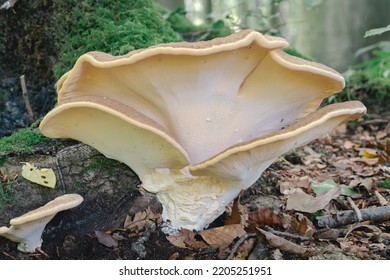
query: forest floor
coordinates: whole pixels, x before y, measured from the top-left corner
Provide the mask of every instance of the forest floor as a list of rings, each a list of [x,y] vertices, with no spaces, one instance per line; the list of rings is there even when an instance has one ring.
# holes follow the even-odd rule
[[[56,161],[55,170],[62,170],[62,184],[73,188],[61,186],[56,190],[60,193],[74,191],[83,195],[85,200],[82,206],[59,214],[48,224],[43,235],[43,245],[33,253],[26,254],[16,250],[16,244],[0,237],[0,259],[196,259],[390,259],[390,167],[389,163],[390,149],[390,127],[388,114],[375,114],[369,112],[362,120],[338,127],[334,132],[319,139],[280,158],[266,170],[258,181],[240,195],[224,214],[205,230],[197,232],[182,230],[169,237],[163,233],[164,224],[161,219],[161,207],[155,196],[134,187],[139,184],[138,178],[123,164],[96,167],[102,156],[88,147],[72,142],[54,142],[37,148],[32,155],[11,154],[9,164],[27,161],[50,164]],[[27,182],[10,165],[0,178],[4,182],[11,178],[15,179],[14,191],[29,189],[26,193],[18,196],[19,200],[46,200],[58,194],[54,192],[47,196],[46,191]],[[25,203],[20,211],[6,211],[15,208],[15,203],[5,207],[2,224],[12,217],[6,213],[15,214],[33,205]],[[66,155],[67,159],[57,156]]]

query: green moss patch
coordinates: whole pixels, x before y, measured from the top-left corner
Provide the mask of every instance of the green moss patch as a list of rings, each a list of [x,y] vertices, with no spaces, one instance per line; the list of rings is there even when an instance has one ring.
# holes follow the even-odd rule
[[[27,128],[24,129],[21,129],[15,133],[10,136],[4,137],[0,139],[0,158],[8,153],[12,152],[17,153],[33,153],[33,147],[39,144],[51,141],[40,133],[34,130]]]
[[[182,41],[180,37],[163,18],[159,7],[150,0],[120,0],[116,1],[104,0],[95,1],[91,0],[86,1],[73,0],[69,1],[55,1],[55,8],[56,14],[54,18],[57,23],[56,41],[60,54],[54,69],[55,76],[58,78],[72,67],[79,56],[89,51],[101,51],[115,55],[119,55],[127,53],[132,50],[136,49],[145,48],[157,44],[176,41]],[[62,11],[70,11],[65,13]]]
[[[0,183],[0,211],[8,205],[14,202],[14,196],[11,189],[11,185],[15,182],[12,182],[8,183]]]
[[[119,167],[121,163],[115,160],[111,159],[108,158],[102,155],[93,158],[89,164],[83,169],[83,172],[86,172],[94,170],[103,170],[101,169],[107,170],[109,176],[113,176],[115,171]]]

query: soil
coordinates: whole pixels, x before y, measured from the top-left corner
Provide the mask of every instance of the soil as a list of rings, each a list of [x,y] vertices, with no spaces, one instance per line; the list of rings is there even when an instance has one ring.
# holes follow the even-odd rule
[[[127,166],[107,159],[88,146],[72,141],[52,140],[50,144],[38,145],[32,154],[8,154],[6,168],[2,167],[7,178],[16,178],[12,185],[13,201],[3,206],[0,224],[7,225],[10,219],[42,205],[57,196],[66,193],[78,193],[86,199],[79,207],[59,213],[47,226],[42,237],[43,241],[42,247],[33,253],[18,252],[14,243],[0,237],[0,259],[214,259],[227,259],[231,253],[235,259],[390,259],[390,216],[387,212],[377,219],[360,221],[353,220],[333,228],[318,227],[318,216],[333,215],[352,209],[354,205],[361,209],[382,209],[390,200],[390,190],[383,187],[383,182],[390,177],[389,156],[389,115],[368,114],[366,118],[349,126],[341,126],[332,134],[315,141],[280,158],[266,170],[258,181],[241,195],[240,199],[209,227],[215,232],[208,232],[220,239],[225,236],[227,228],[231,231],[232,222],[247,234],[234,236],[222,245],[212,244],[204,232],[178,232],[177,237],[182,241],[168,240],[162,229],[164,225],[159,216],[162,209],[155,196],[142,190],[139,179]],[[286,208],[289,197],[287,189],[299,188],[314,197],[311,183],[322,182],[327,179],[352,187],[357,194],[350,204],[343,195],[334,199],[322,210],[315,213],[307,213]],[[20,176],[21,162],[30,162],[39,167],[53,168],[58,178],[56,189],[48,189],[32,183]],[[143,216],[141,226],[129,227],[129,219],[135,221],[137,216]],[[282,247],[275,245],[272,238],[279,238],[279,242],[286,243]],[[234,246],[241,241],[242,246]]]

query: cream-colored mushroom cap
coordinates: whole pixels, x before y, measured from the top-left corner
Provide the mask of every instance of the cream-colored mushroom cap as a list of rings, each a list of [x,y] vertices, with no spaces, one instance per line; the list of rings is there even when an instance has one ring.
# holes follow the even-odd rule
[[[126,55],[116,57],[100,52],[89,52],[79,58],[71,71],[64,75],[58,83],[58,111],[62,104],[69,102],[76,97],[98,96],[107,98],[126,105],[156,123],[166,131],[181,145],[188,155],[191,164],[197,164],[240,142],[244,142],[287,126],[318,108],[324,98],[344,88],[344,80],[341,74],[326,66],[288,55],[282,49],[288,46],[287,40],[281,38],[266,36],[251,30],[244,30],[226,37],[203,42],[162,44],[145,49],[133,51]],[[45,134],[45,121],[40,127]]]
[[[25,252],[32,252],[42,244],[41,236],[46,225],[58,212],[73,208],[82,203],[83,197],[77,194],[65,194],[54,199],[43,206],[29,212],[10,221],[10,227],[0,227],[0,235],[12,241],[19,243],[18,250]]]
[[[103,153],[106,157],[115,159],[125,163],[133,169],[140,176],[148,174],[156,168],[160,168],[181,169],[189,164],[188,155],[169,132],[165,130],[162,126],[141,113],[136,111],[131,107],[127,105],[105,97],[95,96],[83,96],[73,98],[48,113],[41,123],[41,131],[47,136],[54,138],[69,138],[76,139],[93,147]]]
[[[343,122],[359,118],[367,109],[358,101],[325,106],[317,111],[323,99],[341,90],[345,84],[342,75],[329,67],[288,55],[282,50],[288,46],[285,39],[267,36],[251,30],[245,30],[226,37],[204,42],[162,44],[117,57],[98,52],[90,52],[80,57],[71,71],[65,74],[58,83],[58,106],[47,114],[39,126],[43,134],[53,138],[72,138],[92,146],[108,157],[124,162],[137,173],[145,189],[156,194],[163,206],[163,219],[170,222],[174,228],[203,229],[224,212],[226,206],[244,189],[249,187],[275,159],[289,150],[307,143],[330,131]]]

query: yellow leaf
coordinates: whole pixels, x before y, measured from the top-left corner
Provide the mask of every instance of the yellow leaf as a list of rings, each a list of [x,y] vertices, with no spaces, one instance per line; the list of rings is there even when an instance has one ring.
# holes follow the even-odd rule
[[[364,152],[362,153],[363,157],[368,158],[378,158],[379,156],[375,150],[369,149],[371,150],[366,149],[362,151]]]
[[[54,171],[51,169],[45,168],[39,169],[32,164],[27,162],[23,165],[22,170],[22,176],[26,179],[34,183],[50,188],[54,188],[56,183],[56,177]]]

